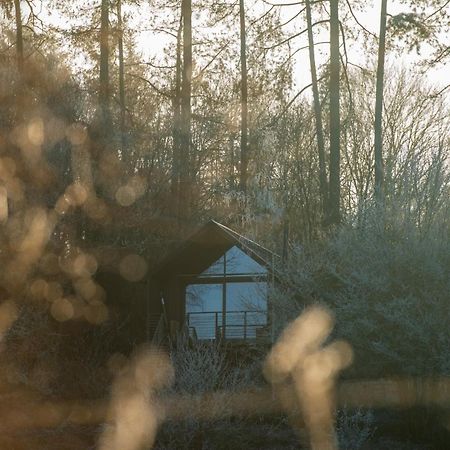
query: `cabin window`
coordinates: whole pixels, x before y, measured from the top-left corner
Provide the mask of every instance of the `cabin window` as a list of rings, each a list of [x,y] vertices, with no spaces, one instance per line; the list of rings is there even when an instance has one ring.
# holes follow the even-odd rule
[[[246,340],[255,339],[263,333],[267,323],[267,269],[242,251],[238,247],[234,246],[202,273],[190,284],[186,288],[186,321],[191,333],[201,340],[212,340],[221,338]]]

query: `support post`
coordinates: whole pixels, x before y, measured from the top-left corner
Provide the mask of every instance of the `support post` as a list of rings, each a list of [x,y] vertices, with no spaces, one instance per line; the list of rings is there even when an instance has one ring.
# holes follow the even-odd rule
[[[226,309],[227,297],[226,275],[227,265],[226,256],[226,252],[224,255],[224,266],[223,264],[224,269],[223,276],[222,297],[222,339],[224,343],[226,336],[226,315],[227,307]]]

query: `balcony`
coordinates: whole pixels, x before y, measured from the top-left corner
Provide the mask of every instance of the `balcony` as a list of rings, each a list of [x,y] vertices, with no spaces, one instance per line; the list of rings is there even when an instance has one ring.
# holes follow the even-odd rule
[[[186,314],[186,325],[189,330],[189,335],[196,340],[221,340],[244,341],[255,341],[267,338],[267,315],[266,311],[254,311],[247,310],[243,311],[231,311],[224,313],[215,311],[205,312],[190,312]]]

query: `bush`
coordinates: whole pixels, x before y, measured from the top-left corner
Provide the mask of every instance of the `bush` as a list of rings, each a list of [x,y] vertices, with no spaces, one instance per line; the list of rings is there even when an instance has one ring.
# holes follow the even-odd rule
[[[355,355],[352,373],[359,376],[382,377],[394,375],[428,376],[435,375],[450,375],[450,337],[448,333],[450,289],[450,233],[443,227],[431,228],[424,233],[404,222],[391,220],[382,228],[378,219],[373,219],[361,227],[345,226],[326,242],[299,249],[292,259],[290,266],[282,276],[281,286],[273,293],[277,325],[281,329],[287,320],[296,316],[305,306],[315,302],[323,303],[333,310],[337,318],[336,334],[348,340],[354,349]]]
[[[198,342],[192,343],[188,339],[180,338],[171,354],[171,358],[175,369],[175,383],[169,395],[173,394],[191,397],[193,415],[178,421],[172,420],[164,423],[159,433],[156,448],[161,449],[177,448],[181,449],[194,448],[217,448],[222,438],[228,436],[225,440],[229,442],[230,435],[240,435],[242,430],[246,426],[242,420],[228,417],[227,412],[228,408],[227,394],[255,385],[256,365],[234,365],[228,360],[226,351],[215,342]],[[199,408],[202,395],[213,392],[223,392],[222,401],[214,406],[214,411],[211,411],[211,419],[203,420],[195,418],[195,411]]]
[[[0,356],[3,363],[8,369],[10,378],[24,387],[31,388],[36,392],[48,396],[59,398],[73,399],[96,398],[106,395],[111,381],[111,377],[106,368],[106,363],[111,353],[110,344],[114,331],[109,323],[96,327],[80,322],[73,322],[71,327],[66,326],[63,331],[59,323],[52,319],[46,310],[26,304],[21,307],[17,318],[4,337],[4,344],[3,351]]]
[[[367,444],[371,442],[375,429],[374,421],[374,416],[372,412],[359,409],[351,411],[346,409],[342,409],[337,413],[336,428],[337,434],[338,436],[339,448],[347,450],[360,450],[366,448]]]
[[[240,367],[231,367],[227,361],[225,352],[220,349],[216,343],[202,342],[191,343],[186,339],[179,339],[176,348],[171,355],[176,375],[175,390],[179,393],[195,394],[222,389],[229,389],[233,390],[246,383],[246,372]]]

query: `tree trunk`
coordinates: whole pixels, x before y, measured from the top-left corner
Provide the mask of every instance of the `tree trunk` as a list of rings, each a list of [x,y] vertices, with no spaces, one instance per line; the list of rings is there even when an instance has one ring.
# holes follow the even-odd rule
[[[111,128],[111,121],[109,107],[110,88],[109,79],[109,0],[102,0],[101,7],[101,18],[100,41],[100,62],[99,85],[99,116],[100,133],[103,138]]]
[[[190,192],[190,158],[192,137],[191,134],[191,122],[192,118],[191,107],[192,58],[192,9],[191,0],[182,0],[183,36],[183,62],[182,73],[181,96],[180,138],[180,188],[179,203],[180,219],[186,218],[189,214],[191,197]]]
[[[311,9],[310,0],[305,0],[308,34],[308,40],[311,78],[312,82],[313,98],[315,116],[319,163],[319,177],[321,198],[323,217],[325,218],[328,212],[327,211],[328,187],[325,163],[325,150],[323,130],[321,107],[319,95],[316,66],[315,60],[314,43],[312,25]]]
[[[16,31],[16,42],[17,64],[18,70],[21,75],[23,72],[24,58],[23,45],[22,24],[21,9],[20,0],[14,0],[15,11]]]
[[[340,210],[340,65],[339,42],[339,11],[338,13],[339,0],[330,0],[330,140],[329,195],[328,222],[330,225],[339,224],[341,219]]]
[[[246,39],[246,28],[245,19],[244,0],[240,0],[240,48],[241,70],[241,135],[240,150],[241,156],[240,179],[240,189],[245,195],[247,191],[248,177],[248,98],[247,75]]]
[[[72,183],[79,183],[87,192],[90,195],[94,193],[94,184],[90,151],[88,144],[84,142],[80,144],[72,144],[71,153],[71,161]]]
[[[375,170],[375,198],[377,205],[381,207],[384,203],[384,174],[383,161],[382,138],[382,119],[383,97],[384,72],[385,54],[386,21],[387,15],[387,0],[381,0],[380,29],[378,53],[378,59],[376,85],[375,117],[374,130],[374,148]]]
[[[171,188],[172,200],[172,207],[173,211],[177,211],[178,207],[177,203],[179,194],[180,170],[180,128],[181,106],[181,84],[182,68],[181,45],[181,36],[182,32],[183,18],[181,17],[177,34],[176,55],[176,61],[175,84],[172,100],[173,117],[172,138],[173,143],[172,154]]]
[[[123,158],[127,145],[125,134],[126,131],[125,124],[126,111],[125,106],[125,96],[124,73],[124,64],[123,41],[123,25],[122,21],[121,0],[117,0],[117,5],[118,29],[118,46],[119,68],[119,92],[120,114],[121,149]]]

